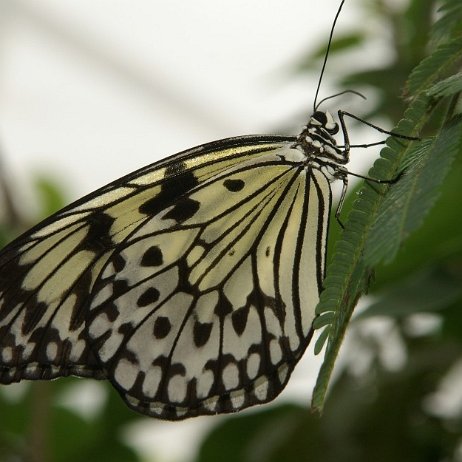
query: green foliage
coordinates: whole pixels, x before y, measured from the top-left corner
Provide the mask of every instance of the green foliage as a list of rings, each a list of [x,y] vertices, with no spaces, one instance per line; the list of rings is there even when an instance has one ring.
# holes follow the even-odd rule
[[[24,397],[18,400],[6,399],[5,395],[0,393],[0,461],[19,460],[70,462],[109,460],[117,462],[135,462],[140,460],[137,454],[121,440],[121,430],[132,421],[140,419],[137,415],[123,406],[115,392],[111,391],[101,410],[94,416],[84,418],[75,411],[58,404],[60,397],[80,383],[80,379],[69,378],[51,382],[35,382],[27,384]]]
[[[441,42],[446,41],[452,37],[456,37],[462,35],[462,23],[458,20],[462,14],[462,3],[458,0],[445,0],[439,8],[440,18],[435,23],[432,29],[432,35],[429,39],[433,46],[437,46]]]
[[[462,154],[462,129],[461,120],[451,105],[451,113],[446,114],[446,121],[432,137],[416,143],[403,143],[402,139],[391,137],[369,174],[371,178],[395,178],[399,172],[404,172],[395,184],[380,186],[369,183],[363,186],[350,214],[345,231],[338,243],[328,270],[323,293],[317,310],[321,316],[315,327],[325,326],[326,331],[317,345],[317,352],[322,346],[322,341],[328,340],[325,360],[320,373],[313,398],[313,405],[317,410],[322,408],[327,387],[334,363],[348,323],[358,299],[369,287],[369,282],[374,269],[378,264],[391,261],[410,234],[420,227],[438,198],[442,183],[450,171],[454,159]],[[434,112],[443,110],[444,105],[435,103],[436,96],[453,96],[460,82],[457,75],[445,76],[462,58],[460,38],[448,38],[448,43],[441,43],[436,50],[421,62],[412,73],[408,83],[408,88],[412,101],[403,119],[393,132],[415,136],[424,131],[426,126],[431,123]],[[441,75],[445,78],[444,83],[434,83]],[[329,323],[322,319],[325,312],[329,314]]]
[[[452,96],[461,92],[462,90],[462,74],[460,72],[442,81],[437,83],[427,91],[428,95],[437,99],[444,97]]]
[[[389,262],[396,256],[401,244],[414,231],[421,226],[426,216],[438,198],[441,189],[441,185],[449,172],[456,155],[462,151],[462,119],[454,119],[444,126],[437,137],[417,143],[405,153],[405,163],[402,164],[406,174],[390,190],[384,199],[379,213],[372,228],[366,244],[364,257],[368,265],[375,265],[382,261]],[[384,158],[388,153],[383,152]]]
[[[249,461],[262,461],[271,460],[271,456],[292,434],[294,426],[302,415],[307,415],[305,411],[292,404],[271,409],[266,409],[257,413],[249,413],[227,419],[220,425],[213,429],[209,437],[204,443],[197,458],[197,462],[216,462],[218,453],[220,462]]]
[[[67,203],[59,187],[51,180],[42,176],[35,179],[35,187],[39,200],[40,209],[39,212],[39,216],[46,217],[64,207]]]
[[[422,61],[413,71],[407,83],[408,93],[415,95],[429,90],[431,86],[439,76],[444,74],[454,67],[455,63],[459,62],[462,56],[462,37],[455,37],[457,38],[441,44],[436,51]],[[453,79],[457,76],[451,76]]]

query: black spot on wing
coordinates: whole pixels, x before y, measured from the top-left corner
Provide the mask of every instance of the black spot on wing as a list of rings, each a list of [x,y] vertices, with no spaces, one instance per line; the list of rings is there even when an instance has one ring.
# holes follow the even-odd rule
[[[215,307],[214,312],[215,314],[221,318],[223,318],[234,311],[232,305],[228,299],[222,294],[221,295]]]
[[[159,316],[155,321],[154,325],[153,334],[155,338],[160,339],[165,338],[169,333],[172,327],[170,322],[168,318],[167,317]]]
[[[114,266],[115,272],[121,272],[124,268],[126,264],[126,262],[124,258],[119,254],[115,254],[112,261]]]
[[[133,324],[130,322],[124,322],[126,323],[122,323],[117,330],[117,332],[125,336],[129,336],[132,335],[134,328]]]
[[[233,327],[236,333],[240,336],[242,335],[244,331],[247,324],[247,321],[249,313],[249,307],[243,307],[233,312],[231,318]]]
[[[124,279],[117,279],[112,282],[112,286],[113,296],[115,298],[122,296],[124,294],[129,291],[129,287],[128,282]]]
[[[155,288],[154,287],[150,287],[138,298],[137,303],[138,307],[142,307],[147,306],[154,303],[158,301],[160,295],[159,291]]]
[[[120,314],[118,307],[114,304],[113,303],[109,303],[104,306],[104,313],[107,318],[110,322],[115,322],[119,316]]]
[[[151,247],[147,249],[143,256],[141,260],[141,266],[146,267],[158,266],[162,265],[163,261],[163,257],[161,249],[157,246],[151,246]]]
[[[88,229],[87,234],[80,244],[80,248],[86,250],[97,253],[100,253],[113,246],[110,231],[115,219],[103,212],[96,211],[89,216],[88,221],[89,226]]]
[[[178,174],[184,167],[184,166],[180,168],[179,164],[174,164],[166,168],[166,177],[162,183],[161,190],[156,196],[148,200],[139,207],[139,212],[149,216],[154,216],[179,199],[183,195],[187,193],[199,183],[191,171],[187,171],[183,173]]]
[[[236,192],[242,190],[245,185],[245,181],[238,179],[226,179],[223,183],[224,187],[230,191],[232,192]]]
[[[200,207],[200,203],[190,198],[184,198],[176,203],[174,207],[167,213],[165,215],[162,219],[174,219],[177,223],[181,223],[192,217],[198,211]]]
[[[205,345],[209,340],[213,325],[212,323],[201,323],[197,321],[194,323],[193,334],[194,342],[197,347],[201,347]]]

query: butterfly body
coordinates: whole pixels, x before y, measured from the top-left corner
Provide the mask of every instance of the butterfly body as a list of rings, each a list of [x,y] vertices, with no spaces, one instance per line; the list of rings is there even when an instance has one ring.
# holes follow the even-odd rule
[[[232,138],[199,146],[139,170],[95,192],[60,211],[14,241],[0,252],[0,382],[8,383],[25,379],[48,379],[70,375],[108,379],[130,407],[148,415],[174,420],[204,414],[230,412],[273,399],[284,387],[296,362],[300,359],[312,335],[312,323],[324,276],[328,218],[331,205],[330,182],[337,177],[335,167],[344,163],[344,151],[336,146],[332,136],[339,129],[330,116],[316,112],[300,137],[258,136]]]

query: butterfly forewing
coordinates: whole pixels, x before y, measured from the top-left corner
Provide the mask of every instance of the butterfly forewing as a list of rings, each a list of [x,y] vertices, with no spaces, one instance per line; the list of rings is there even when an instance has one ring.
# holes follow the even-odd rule
[[[5,383],[26,379],[50,378],[70,374],[109,379],[131,407],[148,414],[175,420],[200,414],[234,411],[273,398],[284,386],[296,361],[307,345],[323,275],[328,212],[330,207],[330,186],[324,174],[307,163],[303,152],[294,147],[293,138],[273,137],[243,137],[203,145],[147,167],[105,187],[61,211],[15,241],[0,254],[0,380]]]

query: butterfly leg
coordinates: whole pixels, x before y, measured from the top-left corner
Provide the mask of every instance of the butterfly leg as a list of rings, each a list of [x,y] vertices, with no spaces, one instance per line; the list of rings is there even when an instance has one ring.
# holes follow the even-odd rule
[[[404,135],[391,131],[384,130],[380,127],[365,120],[353,114],[342,110],[338,110],[338,116],[345,136],[346,128],[344,120],[345,116],[347,116],[360,122],[376,130],[381,133],[401,139],[409,140],[414,141],[419,140],[421,138]],[[365,148],[371,145],[364,145]],[[350,147],[349,142],[347,147]],[[376,144],[381,144],[379,143],[373,143]]]

